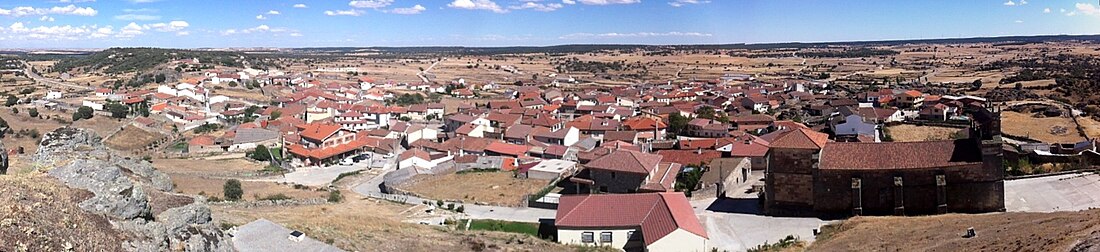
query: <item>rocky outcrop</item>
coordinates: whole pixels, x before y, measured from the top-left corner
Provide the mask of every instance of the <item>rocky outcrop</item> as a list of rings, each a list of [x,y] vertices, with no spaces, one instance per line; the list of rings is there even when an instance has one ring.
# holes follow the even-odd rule
[[[94,195],[78,205],[85,211],[108,216],[114,228],[135,238],[125,242],[121,247],[130,251],[231,251],[232,247],[226,237],[211,221],[210,209],[201,198],[185,201],[181,204],[162,206],[151,205],[158,202],[179,202],[179,200],[152,200],[153,195],[162,198],[191,197],[172,193],[173,185],[169,177],[153,168],[150,163],[140,160],[134,160],[114,154],[103,145],[100,137],[88,131],[66,127],[45,134],[33,159],[37,168],[43,170],[69,187],[89,191]],[[151,209],[162,209],[155,212]]]

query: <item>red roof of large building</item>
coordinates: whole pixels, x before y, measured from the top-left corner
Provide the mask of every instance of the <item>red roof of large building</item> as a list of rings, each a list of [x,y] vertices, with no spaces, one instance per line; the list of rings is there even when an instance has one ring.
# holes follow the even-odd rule
[[[947,140],[945,141],[910,142],[873,143],[830,143],[822,149],[820,161],[820,169],[853,170],[937,168],[980,163],[981,159],[980,147],[970,140]]]
[[[681,192],[670,192],[666,193],[570,195],[561,197],[555,220],[555,225],[560,228],[593,228],[616,227],[636,227],[640,229],[644,243],[650,245],[679,229],[704,237],[708,238],[706,231],[699,221],[686,197]]]

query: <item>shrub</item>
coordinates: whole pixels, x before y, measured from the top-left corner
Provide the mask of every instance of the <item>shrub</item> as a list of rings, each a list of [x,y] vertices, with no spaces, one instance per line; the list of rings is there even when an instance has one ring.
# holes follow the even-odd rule
[[[329,193],[327,201],[332,203],[336,203],[340,202],[344,199],[340,191],[338,190],[333,190],[329,192]]]
[[[30,108],[28,112],[28,115],[31,117],[35,117],[36,119],[40,115],[37,109],[35,108]]]
[[[265,197],[261,198],[259,199],[261,200],[268,200],[272,201],[287,200],[292,199],[292,198],[282,193],[277,193],[279,194],[269,195]]]
[[[241,188],[241,184],[239,180],[231,179],[226,181],[223,187],[224,192],[224,196],[227,200],[234,201],[240,200],[243,193],[243,189]]]
[[[464,207],[465,206],[461,205],[459,206],[454,210],[459,213],[464,213]]]

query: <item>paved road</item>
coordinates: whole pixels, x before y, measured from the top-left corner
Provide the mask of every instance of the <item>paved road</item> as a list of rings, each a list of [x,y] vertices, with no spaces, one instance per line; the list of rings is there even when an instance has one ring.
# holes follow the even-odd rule
[[[743,251],[767,243],[773,243],[789,235],[793,235],[805,241],[814,241],[813,230],[829,222],[811,217],[777,217],[763,215],[755,193],[744,193],[751,187],[752,183],[744,183],[732,192],[740,192],[733,195],[726,194],[731,198],[721,199],[710,198],[690,201],[697,216],[706,229],[710,239],[710,245],[722,251]],[[751,181],[755,181],[763,176],[762,172],[753,172]]]
[[[1045,212],[1086,210],[1092,208],[1100,208],[1100,175],[1092,173],[1082,173],[1012,180],[1005,181],[1005,202],[1006,210],[1012,212]]]
[[[28,76],[44,85],[49,86],[63,86],[75,89],[89,90],[93,90],[95,88],[88,86],[84,86],[50,79],[33,72],[30,64],[25,62],[24,61],[25,68],[26,66],[25,72]]]

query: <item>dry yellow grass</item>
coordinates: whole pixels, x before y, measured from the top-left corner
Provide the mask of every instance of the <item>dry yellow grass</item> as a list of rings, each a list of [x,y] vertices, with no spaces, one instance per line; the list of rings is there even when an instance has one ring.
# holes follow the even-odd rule
[[[932,140],[945,140],[952,139],[953,135],[963,129],[945,127],[929,126],[921,126],[902,124],[903,125],[890,126],[888,127],[890,134],[894,141],[899,142],[934,141]]]
[[[126,125],[122,130],[106,139],[105,144],[115,150],[130,151],[144,148],[163,138],[164,136],[155,132],[150,132],[132,125]]]
[[[345,192],[346,200],[338,204],[305,206],[240,208],[224,206],[212,206],[214,221],[241,225],[260,218],[267,219],[305,233],[309,236],[323,242],[330,242],[335,246],[348,251],[539,251],[572,251],[574,248],[535,238],[527,235],[476,231],[454,231],[415,224],[400,222],[406,217],[399,213],[411,207],[372,199],[362,199]]]
[[[547,181],[530,179],[516,179],[511,172],[475,172],[460,174],[456,173],[437,176],[422,176],[398,186],[404,189],[429,198],[467,202],[481,202],[499,205],[511,206],[518,205],[522,200],[524,195],[538,192],[542,188],[548,185]]]
[[[1085,241],[1093,246],[1097,245],[1100,231],[1100,209],[1077,212],[1035,213],[998,213],[975,215],[958,214],[918,217],[856,217],[830,228],[809,247],[808,251],[970,251],[974,250],[987,251],[1071,251],[1080,242]],[[973,238],[965,238],[961,236],[969,226],[975,228],[977,236]]]
[[[1063,117],[1055,117],[1035,118],[1030,115],[1016,112],[1006,111],[1002,113],[1002,132],[1013,135],[1027,137],[1047,143],[1072,143],[1084,140],[1072,119]],[[1054,127],[1064,127],[1066,131],[1064,134],[1055,134],[1051,132]]]

